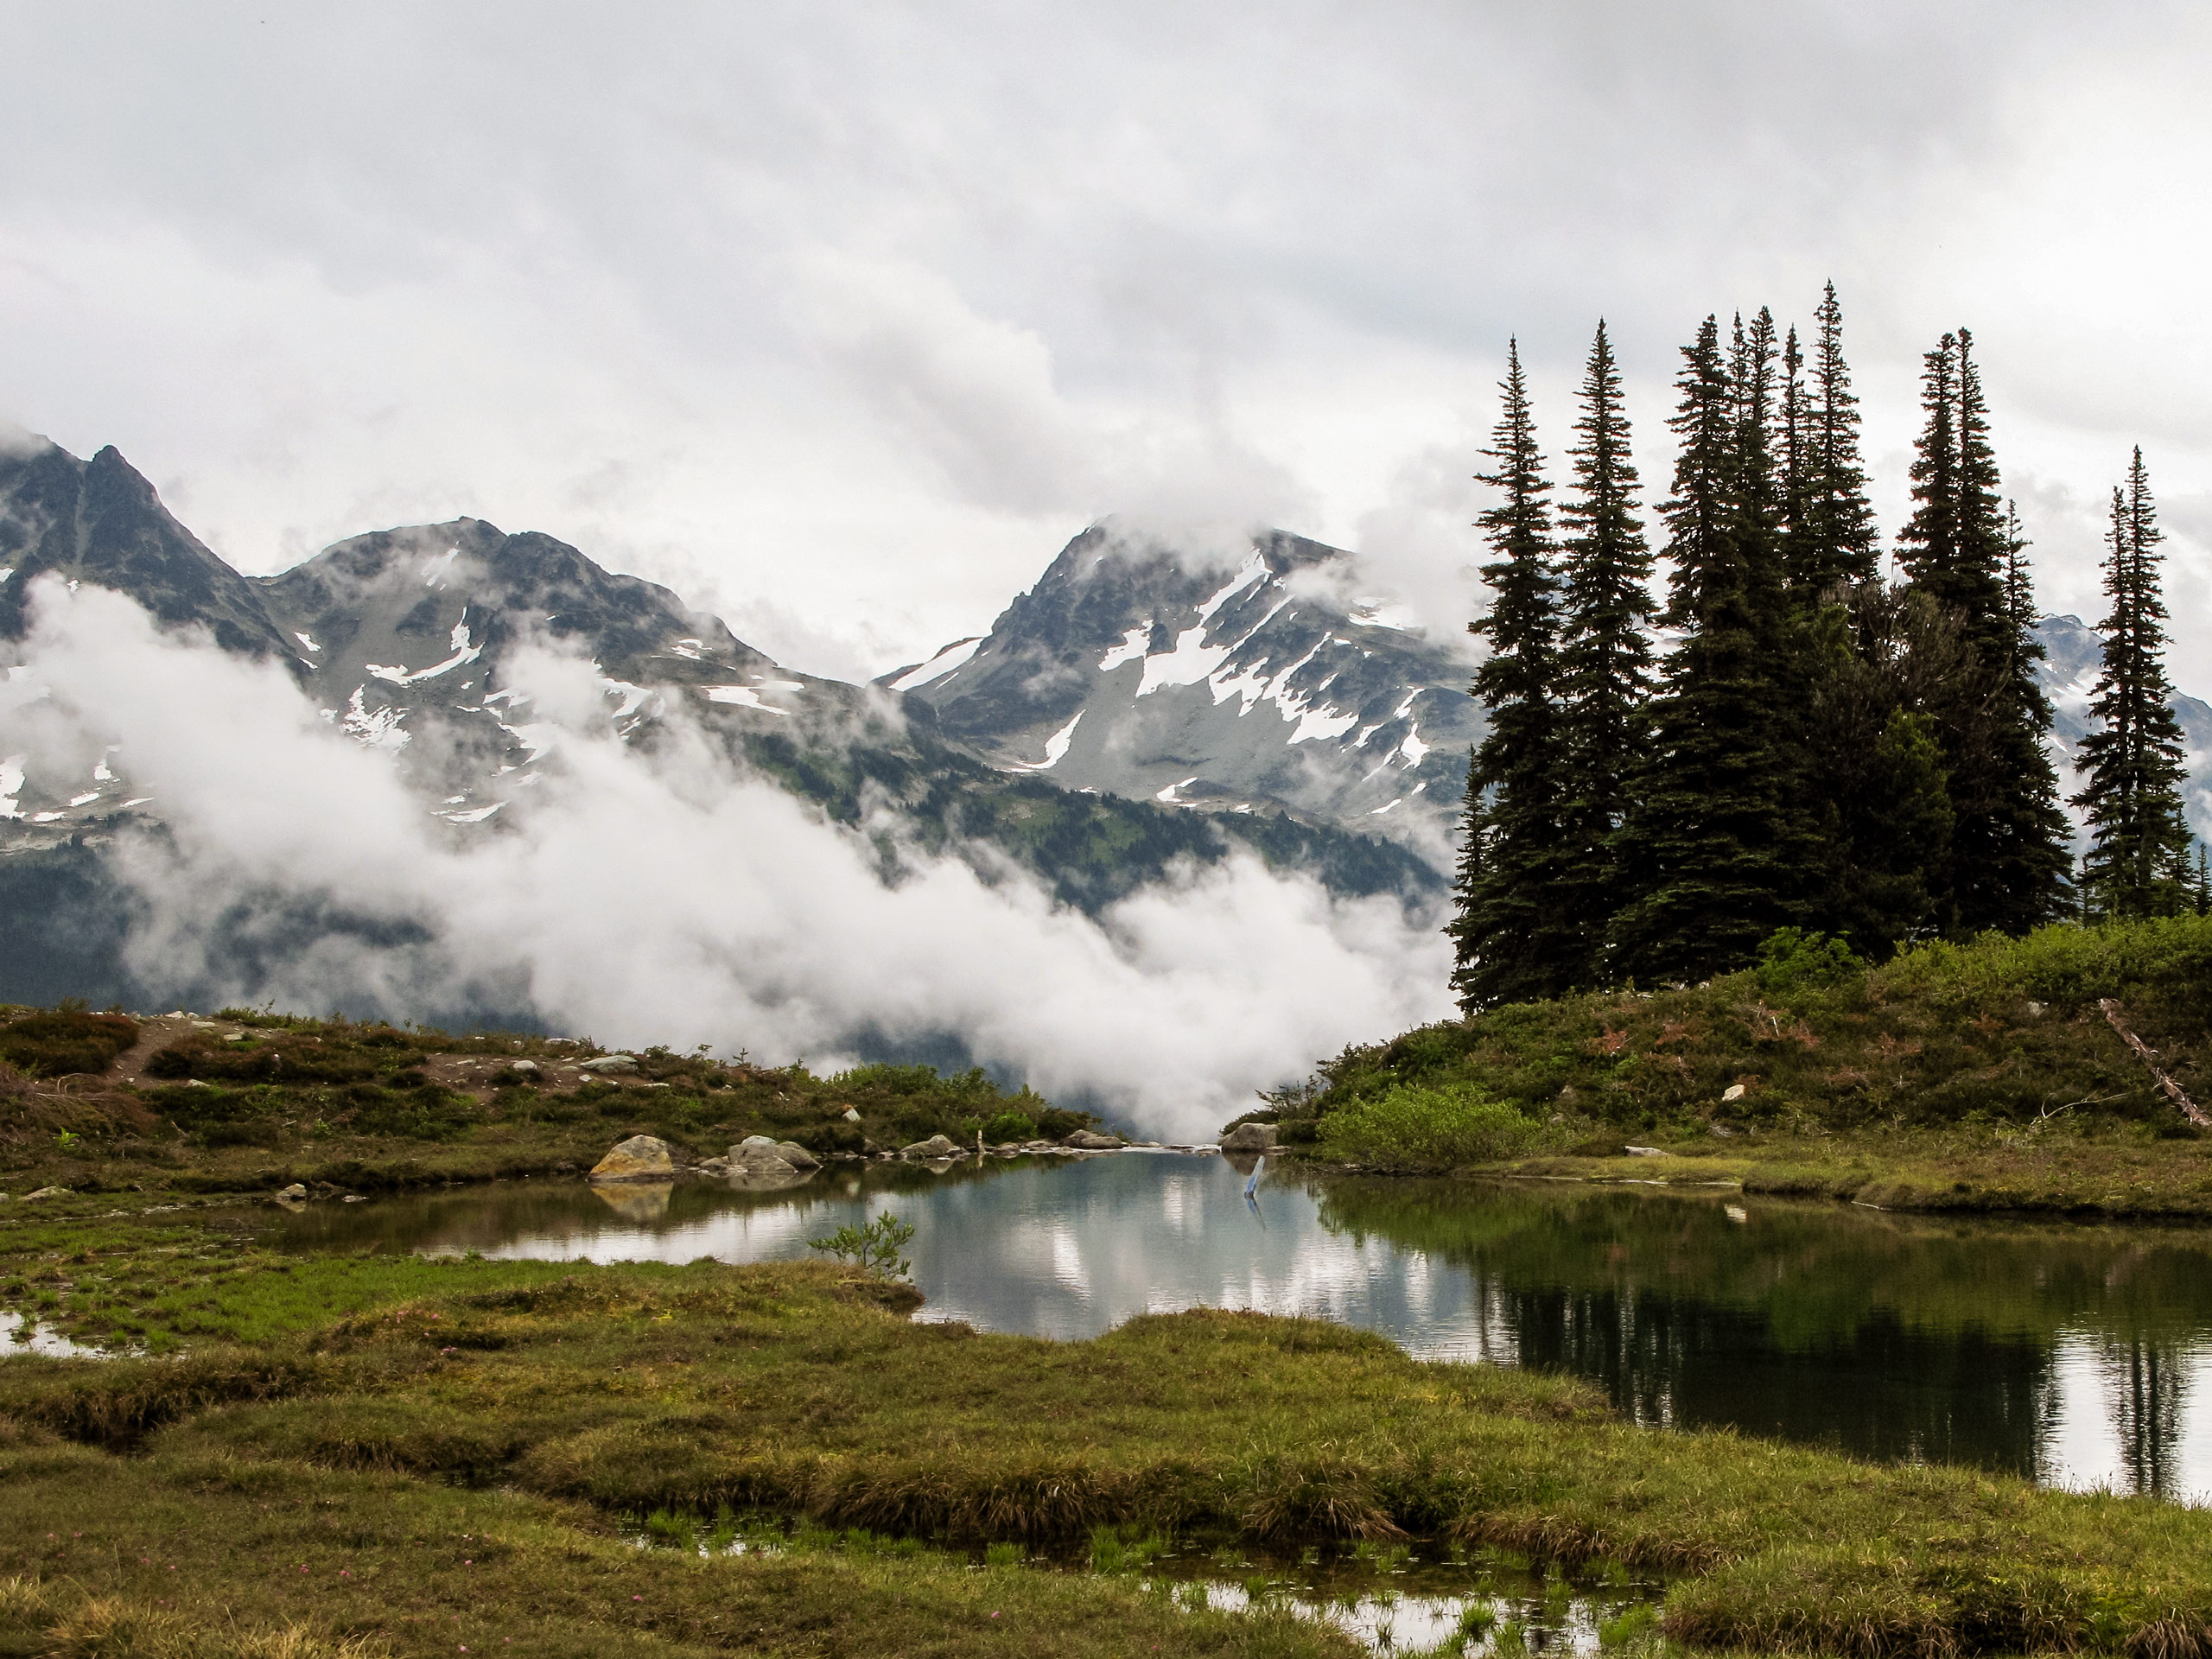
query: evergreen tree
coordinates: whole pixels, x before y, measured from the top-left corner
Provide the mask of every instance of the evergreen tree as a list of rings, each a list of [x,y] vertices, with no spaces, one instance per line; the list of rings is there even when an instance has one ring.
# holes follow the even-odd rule
[[[1954,617],[1969,654],[1955,677],[1936,689],[1926,711],[1935,717],[1954,814],[1948,857],[1935,885],[1944,931],[1963,937],[1988,929],[2019,933],[2057,913],[2065,890],[2067,824],[2058,807],[2056,775],[2044,741],[2051,712],[2032,681],[2033,640],[2018,619],[2021,544],[2002,505],[1987,414],[1970,334],[1961,329],[1927,354],[1923,397],[1927,417],[1911,472],[1916,512],[1898,539],[1910,587]]]
[[[1843,353],[1841,308],[1831,281],[1815,313],[1817,326],[1810,385],[1798,397],[1802,433],[1798,441],[1800,477],[1793,518],[1789,570],[1791,584],[1811,602],[1818,602],[1839,585],[1869,581],[1878,575],[1878,532],[1859,449],[1859,413]]]
[[[1878,959],[1929,929],[1936,913],[1929,878],[1944,867],[1953,817],[1934,719],[1923,711],[1929,689],[1955,674],[1965,653],[1953,620],[1929,600],[1875,581],[1843,588],[1840,604],[1825,607],[1815,620],[1808,657],[1811,771],[1819,785],[1821,894],[1806,925],[1844,936],[1860,955]]]
[[[1746,962],[1762,940],[1796,918],[1796,892],[1807,849],[1791,832],[1789,736],[1780,705],[1778,523],[1770,448],[1773,338],[1769,317],[1746,332],[1738,326],[1732,351],[1724,357],[1715,320],[1709,317],[1683,355],[1678,410],[1669,423],[1681,442],[1672,496],[1664,507],[1672,568],[1668,622],[1686,634],[1664,666],[1662,692],[1653,706],[1653,735],[1628,823],[1619,836],[1631,898],[1613,923],[1618,969],[1642,978],[1699,977]]]
[[[2094,918],[2177,914],[2188,902],[2190,836],[2183,821],[2179,786],[2185,773],[2185,751],[2163,664],[2166,610],[2161,595],[2157,545],[2162,538],[2140,448],[2134,451],[2126,488],[2113,490],[2105,589],[2113,608],[2102,624],[2103,665],[2089,708],[2102,725],[2080,746],[2087,782],[2074,801],[2086,810],[2090,842],[2082,877],[2085,911]]]
[[[1471,757],[1454,918],[1446,929],[1455,944],[1454,989],[1465,1009],[1556,995],[1574,984],[1582,968],[1574,933],[1554,898],[1563,849],[1560,759],[1558,579],[1554,572],[1548,493],[1516,342],[1510,343],[1503,411],[1487,454],[1496,468],[1477,477],[1501,492],[1501,499],[1478,520],[1494,556],[1481,570],[1495,595],[1489,613],[1469,625],[1471,632],[1488,639],[1491,652],[1477,672],[1471,692],[1487,706],[1490,728]]]
[[[1647,586],[1652,562],[1635,505],[1639,485],[1618,369],[1605,325],[1599,322],[1587,361],[1573,457],[1575,488],[1560,511],[1566,530],[1559,691],[1564,844],[1557,903],[1575,936],[1580,963],[1575,983],[1586,988],[1609,978],[1603,962],[1607,926],[1625,899],[1617,837],[1628,813],[1631,779],[1645,747],[1647,708],[1651,694],[1651,653],[1646,630],[1655,608]]]

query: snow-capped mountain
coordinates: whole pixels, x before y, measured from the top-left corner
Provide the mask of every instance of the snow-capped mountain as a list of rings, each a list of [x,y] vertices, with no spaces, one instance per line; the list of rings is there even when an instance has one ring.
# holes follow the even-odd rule
[[[613,730],[632,747],[652,747],[679,706],[741,766],[783,785],[846,823],[892,812],[913,845],[966,855],[988,873],[1010,860],[1030,868],[1062,901],[1094,909],[1157,877],[1179,858],[1211,861],[1243,845],[1274,867],[1306,869],[1336,892],[1431,897],[1439,885],[1433,866],[1390,842],[1267,806],[1230,820],[1210,821],[1156,802],[1068,788],[1028,767],[999,766],[944,732],[927,702],[787,670],[656,584],[607,571],[576,549],[539,533],[508,534],[477,518],[382,531],[346,540],[274,578],[244,577],[191,535],[114,449],[84,462],[41,439],[0,450],[0,664],[24,629],[27,588],[42,573],[112,588],[142,602],[166,626],[204,627],[226,650],[281,662],[335,728],[384,753],[456,834],[498,834],[504,813],[561,760],[556,725],[538,718],[510,671],[518,652],[546,647],[588,663]],[[50,763],[9,751],[0,733],[0,855],[95,845],[135,822],[160,822],[159,788],[133,784],[130,759],[113,753],[48,776]]]
[[[944,730],[1004,768],[1046,775],[1058,784],[1220,815],[1277,810],[1399,841],[1440,871],[1448,868],[1470,747],[1482,728],[1465,660],[1359,601],[1351,554],[1275,530],[1257,533],[1229,562],[1198,555],[1108,519],[1071,540],[1036,585],[1002,612],[987,636],[956,642],[931,659],[876,682],[932,708]]]

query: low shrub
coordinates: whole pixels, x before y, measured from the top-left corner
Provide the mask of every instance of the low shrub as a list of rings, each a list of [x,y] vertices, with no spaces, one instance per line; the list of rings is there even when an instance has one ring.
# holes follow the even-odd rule
[[[979,1132],[986,1142],[995,1144],[1014,1141],[1026,1141],[1037,1136],[1038,1126],[1033,1119],[1019,1112],[1006,1110],[980,1122]]]
[[[1526,1155],[1558,1138],[1554,1131],[1511,1107],[1472,1089],[1401,1086],[1376,1098],[1352,1103],[1326,1116],[1320,1124],[1317,1145],[1325,1158],[1391,1170],[1440,1170]]]
[[[138,1040],[139,1027],[128,1017],[115,1014],[95,1014],[66,1006],[53,1012],[30,1012],[0,1027],[0,1058],[29,1076],[44,1077],[100,1073]]]

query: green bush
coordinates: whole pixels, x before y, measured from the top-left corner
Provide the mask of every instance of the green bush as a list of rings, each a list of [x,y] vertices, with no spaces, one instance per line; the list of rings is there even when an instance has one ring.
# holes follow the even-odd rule
[[[137,1041],[138,1027],[134,1021],[120,1014],[93,1014],[66,1006],[53,1012],[33,1012],[0,1027],[0,1058],[30,1076],[47,1077],[101,1072]]]
[[[1034,1120],[1018,1111],[1003,1111],[984,1121],[979,1126],[980,1133],[986,1142],[995,1144],[1014,1141],[1025,1141],[1036,1137],[1038,1127]]]
[[[1467,1086],[1430,1089],[1402,1085],[1373,1100],[1355,1101],[1327,1115],[1320,1122],[1318,1144],[1325,1158],[1392,1170],[1439,1170],[1525,1155],[1558,1138],[1554,1131],[1511,1107]]]
[[[1796,990],[1845,984],[1865,976],[1866,964],[1841,938],[1816,931],[1808,933],[1794,927],[1785,927],[1770,935],[1760,947],[1753,974],[1761,988],[1771,995],[1786,995]]]

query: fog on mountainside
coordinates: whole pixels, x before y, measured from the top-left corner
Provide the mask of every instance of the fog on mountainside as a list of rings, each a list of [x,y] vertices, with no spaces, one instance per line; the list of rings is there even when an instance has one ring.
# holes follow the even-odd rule
[[[238,579],[166,515],[142,480],[125,493],[135,515],[101,514],[95,488],[137,480],[111,451],[88,465],[49,450],[17,465],[1,486],[35,472],[42,489],[8,495],[4,626],[19,659],[0,694],[6,761],[0,883],[17,924],[0,956],[1,995],[259,1002],[396,1017],[525,1018],[620,1042],[747,1047],[764,1059],[912,1052],[969,1057],[1160,1132],[1198,1133],[1339,1045],[1445,1011],[1433,875],[1409,851],[1269,810],[1224,821],[1002,772],[934,728],[926,703],[784,671],[659,588],[601,570],[571,548],[470,521],[355,538],[273,580]]]

